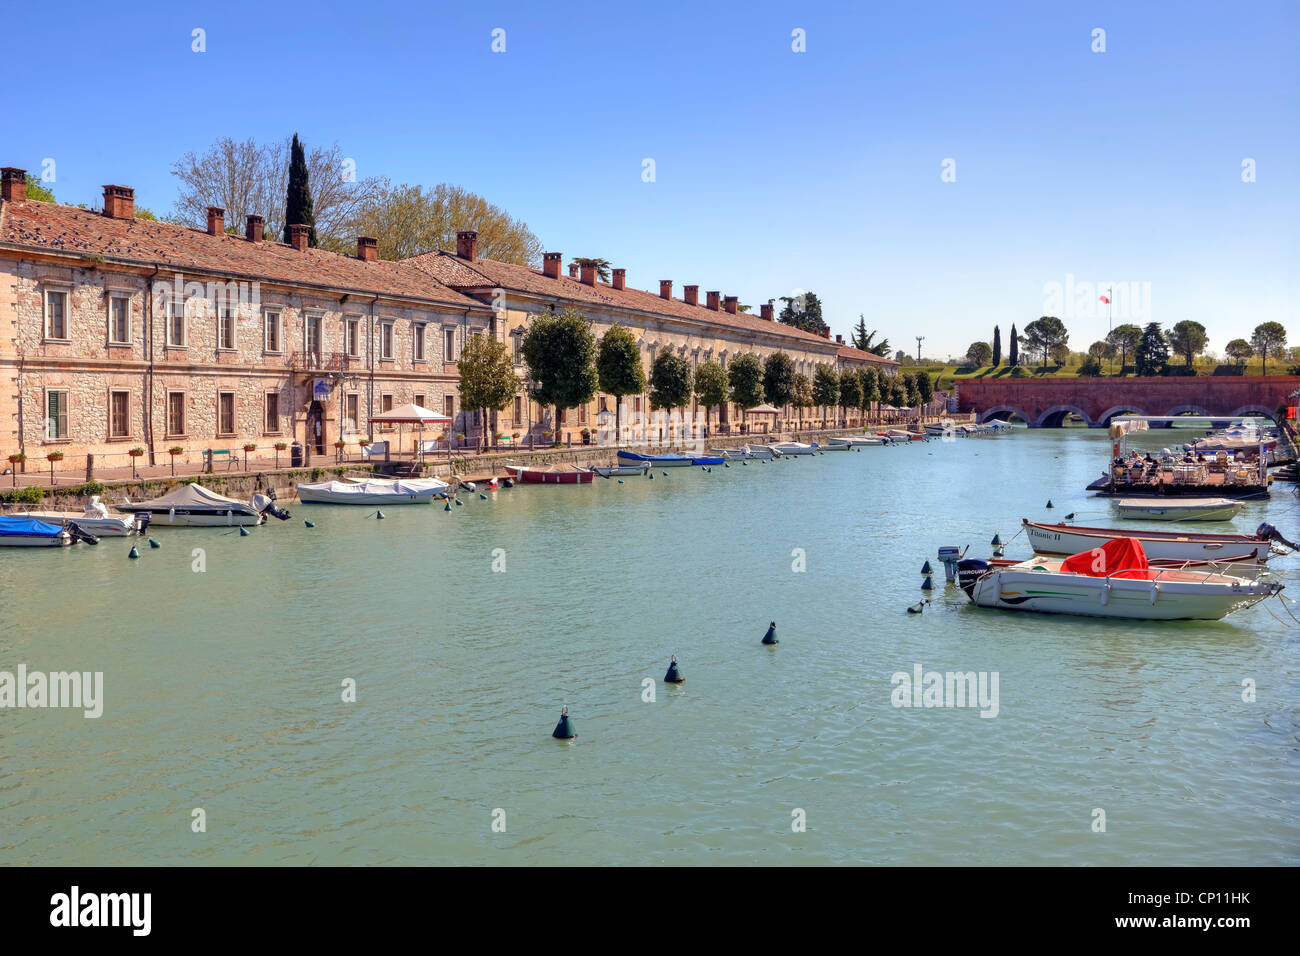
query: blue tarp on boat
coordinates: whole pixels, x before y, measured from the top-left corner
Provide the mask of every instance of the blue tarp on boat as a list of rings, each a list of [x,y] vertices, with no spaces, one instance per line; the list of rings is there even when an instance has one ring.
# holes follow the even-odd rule
[[[59,525],[43,522],[33,518],[5,516],[0,516],[0,536],[31,537],[52,538],[58,536],[62,529]]]
[[[725,460],[723,457],[698,457],[691,459],[694,465],[704,466],[723,465]]]
[[[671,453],[655,456],[650,456],[628,451],[620,450],[617,454],[618,458],[634,461],[646,461],[661,464],[691,464],[695,460],[691,458]]]

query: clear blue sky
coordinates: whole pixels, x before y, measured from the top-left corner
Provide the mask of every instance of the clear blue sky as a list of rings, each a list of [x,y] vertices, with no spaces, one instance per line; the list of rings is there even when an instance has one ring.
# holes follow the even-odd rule
[[[223,135],[271,140],[297,131],[308,144],[337,141],[363,176],[381,173],[400,183],[461,183],[526,221],[549,251],[603,257],[628,270],[628,284],[657,291],[661,277],[723,291],[753,305],[806,288],[820,294],[833,331],[846,334],[860,312],[897,345],[945,356],[1043,314],[1046,283],[1150,282],[1151,318],[1167,325],[1191,317],[1207,325],[1215,350],[1267,319],[1283,322],[1294,345],[1300,335],[1300,3],[990,3],[523,3],[69,4],[31,9],[31,41],[5,45],[9,111],[0,162],[39,172],[44,157],[56,159],[59,201],[97,203],[104,182],[133,185],[139,203],[165,213],[176,195],[169,164]],[[1107,317],[1062,313],[1076,350],[1105,334]],[[195,27],[206,30],[207,53],[190,51]],[[506,53],[491,52],[491,31],[506,30]],[[656,182],[642,182],[642,159],[656,160]],[[806,53],[791,52],[795,28],[806,30]],[[943,160],[955,159],[956,182],[941,182]],[[1106,53],[1092,52],[1094,28],[1105,29]],[[1241,182],[1245,158],[1256,162],[1256,182]]]

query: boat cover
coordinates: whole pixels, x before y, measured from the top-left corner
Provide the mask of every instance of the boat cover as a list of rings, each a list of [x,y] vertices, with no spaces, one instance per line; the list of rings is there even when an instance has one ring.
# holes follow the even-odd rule
[[[1119,577],[1141,577],[1149,566],[1145,553],[1139,540],[1130,536],[1107,540],[1101,547],[1076,554],[1065,559],[1060,566],[1062,572],[1101,577],[1120,572],[1135,571],[1135,574],[1121,573]]]
[[[360,496],[382,495],[405,496],[435,493],[448,487],[446,483],[436,479],[425,479],[403,480],[390,480],[332,481],[317,483],[302,483],[297,485],[298,490],[322,491],[343,496],[351,495]]]
[[[61,526],[52,524],[28,517],[0,516],[0,536],[51,538],[57,537],[62,530]]]
[[[205,509],[214,509],[223,511],[232,506],[248,510],[249,504],[222,495],[195,483],[181,486],[166,494],[152,500],[143,502],[132,502],[133,505],[141,507],[184,510]]]

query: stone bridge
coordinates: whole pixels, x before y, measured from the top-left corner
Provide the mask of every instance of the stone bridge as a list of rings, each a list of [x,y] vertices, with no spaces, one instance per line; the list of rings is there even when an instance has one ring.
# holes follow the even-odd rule
[[[1033,427],[1060,427],[1067,415],[1077,414],[1091,427],[1104,427],[1114,417],[1125,414],[1172,416],[1186,413],[1227,418],[1248,415],[1278,419],[1278,409],[1298,402],[1289,395],[1300,387],[1300,377],[1284,376],[1252,377],[1208,377],[1011,379],[957,380],[958,411],[975,413],[978,422],[1018,415]]]

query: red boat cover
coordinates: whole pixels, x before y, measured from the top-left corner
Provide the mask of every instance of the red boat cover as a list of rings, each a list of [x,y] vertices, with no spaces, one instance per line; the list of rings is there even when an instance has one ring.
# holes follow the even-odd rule
[[[1144,550],[1137,538],[1125,537],[1110,540],[1100,547],[1071,556],[1062,562],[1061,570],[1065,572],[1102,577],[1124,570],[1138,570],[1138,574],[1121,576],[1140,577],[1149,566]]]

